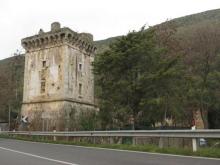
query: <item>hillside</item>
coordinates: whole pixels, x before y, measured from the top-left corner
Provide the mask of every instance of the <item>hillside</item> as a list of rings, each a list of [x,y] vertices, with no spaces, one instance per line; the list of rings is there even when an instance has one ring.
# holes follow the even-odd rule
[[[172,25],[176,27],[177,31],[178,34],[184,32],[190,31],[191,27],[194,26],[199,26],[204,23],[207,24],[211,24],[220,23],[220,9],[215,9],[217,10],[211,10],[200,13],[189,15],[182,17],[173,19],[168,22],[173,24]],[[96,41],[95,43],[98,48],[98,53],[102,52],[107,49],[108,49],[109,45],[116,40],[119,36],[117,37],[112,37],[104,40]],[[166,22],[165,22],[155,26],[160,26],[164,24],[165,23],[166,25]]]
[[[17,113],[20,109],[22,99],[23,79],[24,73],[23,75],[24,67],[24,56],[20,55],[1,60],[0,61],[0,119],[4,119],[7,120],[8,106],[9,105],[11,105],[11,108],[13,112]],[[215,9],[217,10],[212,10],[204,12],[183,17],[174,19],[169,21],[170,22],[174,24],[177,29],[177,33],[181,34],[182,33],[184,34],[189,33],[192,26],[197,27],[195,26],[199,27],[201,23],[208,24],[213,24],[214,27],[216,22],[220,22],[220,9]],[[100,53],[108,49],[109,45],[117,39],[119,37],[111,37],[113,38],[104,39],[106,40],[95,41],[95,45],[96,45],[98,49],[98,53]],[[161,25],[156,25],[159,26]]]
[[[176,26],[180,28],[181,27],[185,27],[197,24],[203,22],[217,22],[215,21],[219,22],[220,20],[220,9],[215,9],[217,10],[211,10],[196,14],[190,15],[183,17],[178,18],[171,20],[172,22],[176,24]]]
[[[95,45],[98,49],[97,48],[97,53],[100,53],[106,50],[107,48],[108,50],[109,45],[113,42],[118,38],[121,36],[117,36],[119,37],[114,37],[108,38],[104,40],[95,41]]]
[[[18,56],[14,56],[0,61],[0,119],[3,120],[7,120],[8,116],[8,112],[9,106],[10,105],[12,113],[10,114],[14,117],[16,117],[16,111],[17,113],[20,109],[21,102],[22,98],[23,88],[23,79],[24,73],[23,75],[24,69],[24,58],[23,54]]]

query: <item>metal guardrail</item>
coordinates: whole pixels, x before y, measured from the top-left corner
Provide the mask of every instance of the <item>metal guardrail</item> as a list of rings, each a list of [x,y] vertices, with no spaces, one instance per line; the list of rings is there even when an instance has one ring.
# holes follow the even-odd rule
[[[206,130],[204,129],[202,130],[129,130],[109,131],[84,131],[64,132],[56,132],[55,130],[52,132],[29,131],[0,131],[0,134],[13,135],[18,135],[39,136],[52,136],[54,141],[56,141],[56,137],[133,137],[134,140],[137,137],[156,137],[160,138],[159,143],[159,147],[162,148],[164,147],[164,142],[163,138],[169,137],[172,138],[191,138],[192,140],[192,147],[194,152],[197,151],[197,145],[198,147],[197,139],[200,138],[220,138],[220,129],[211,130],[213,129]]]
[[[184,138],[220,138],[220,129],[216,129],[214,130],[208,129],[210,130],[129,130],[109,131],[84,131],[64,132],[60,132],[56,131],[50,132],[30,131],[4,131],[0,132],[0,134],[19,135],[41,136],[56,136],[77,137],[163,137]]]

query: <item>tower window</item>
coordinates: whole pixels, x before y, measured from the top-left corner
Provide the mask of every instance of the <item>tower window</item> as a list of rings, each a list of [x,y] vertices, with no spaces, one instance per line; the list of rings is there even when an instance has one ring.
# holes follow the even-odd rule
[[[46,86],[46,82],[45,81],[41,81],[41,93],[45,93]]]
[[[45,68],[46,66],[46,61],[42,61],[42,67]]]
[[[82,93],[82,85],[83,84],[79,83],[79,95],[83,94]]]
[[[82,71],[82,65],[83,64],[79,63],[79,71]]]

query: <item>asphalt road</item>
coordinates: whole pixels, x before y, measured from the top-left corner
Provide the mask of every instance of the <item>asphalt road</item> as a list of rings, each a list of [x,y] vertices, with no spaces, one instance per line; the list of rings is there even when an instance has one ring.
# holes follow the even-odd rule
[[[15,140],[4,139],[0,139],[0,165],[220,165],[220,159],[212,159],[187,157],[177,156],[171,156],[160,154],[154,154],[138,152],[121,151],[113,150],[92,148],[86,147],[70,146],[50,144],[38,143],[27,142]]]

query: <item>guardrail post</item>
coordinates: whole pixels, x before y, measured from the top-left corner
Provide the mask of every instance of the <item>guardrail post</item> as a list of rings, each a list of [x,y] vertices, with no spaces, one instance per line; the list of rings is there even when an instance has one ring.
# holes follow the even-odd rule
[[[165,138],[161,137],[159,139],[159,148],[164,148],[164,139]]]
[[[92,141],[93,139],[93,144],[96,144],[96,137],[95,136],[91,137],[93,138]]]
[[[192,141],[193,152],[196,152],[197,150],[197,139],[195,138],[193,138]]]
[[[109,144],[114,144],[114,137],[111,137],[110,135],[109,140]]]
[[[193,152],[196,152],[197,150],[197,139],[195,138],[193,138],[192,141]],[[196,127],[194,126],[193,125],[192,130],[196,130]]]
[[[56,141],[56,136],[53,136],[53,141]],[[53,133],[56,133],[56,130],[53,130]]]
[[[136,145],[136,137],[132,137],[132,145]]]

